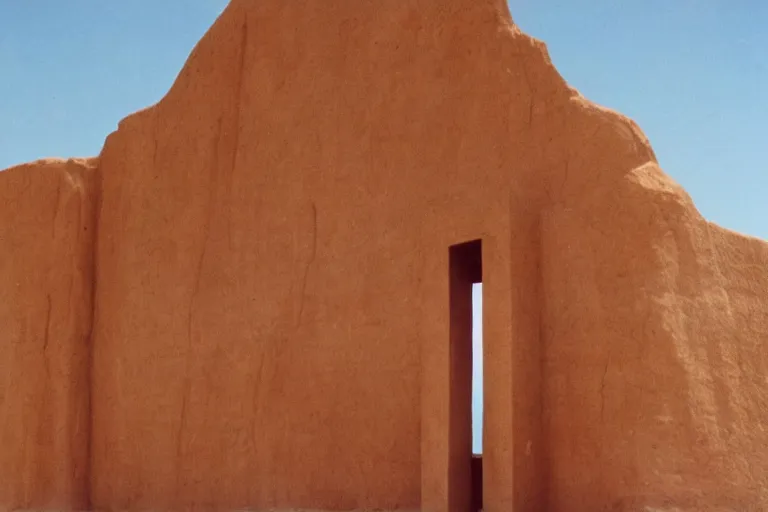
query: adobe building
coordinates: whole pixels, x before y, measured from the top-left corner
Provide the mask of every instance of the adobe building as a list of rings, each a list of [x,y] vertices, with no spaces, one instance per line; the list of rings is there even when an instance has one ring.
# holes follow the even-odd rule
[[[480,499],[490,512],[707,511],[768,510],[768,244],[715,226],[703,219],[686,193],[660,169],[648,141],[634,122],[588,101],[564,82],[550,62],[544,45],[515,28],[503,0],[307,1],[233,0],[194,51],[164,100],[121,121],[97,158],[37,161],[0,173],[0,510],[408,510],[466,512]],[[470,433],[471,283],[483,282],[485,414],[481,485],[472,485]]]

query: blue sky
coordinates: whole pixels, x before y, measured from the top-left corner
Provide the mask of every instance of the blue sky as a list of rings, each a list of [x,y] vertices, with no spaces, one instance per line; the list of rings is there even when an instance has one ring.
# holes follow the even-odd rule
[[[732,229],[768,240],[768,128],[768,2],[761,0],[510,0],[512,15],[523,30],[547,42],[553,59],[564,78],[589,98],[633,117],[648,135],[663,168],[687,189],[706,218]],[[226,0],[133,0],[126,2],[95,0],[0,0],[0,168],[46,156],[85,156],[98,154],[105,137],[125,115],[156,102],[167,90],[195,43],[225,6]]]
[[[633,117],[648,135],[664,169],[690,192],[704,216],[729,228],[767,239],[768,227],[768,131],[764,123],[768,115],[768,2],[761,0],[509,0],[514,19],[527,32],[547,42],[554,61],[563,76],[589,98]],[[100,0],[0,0],[0,168],[46,156],[84,156],[98,154],[105,137],[125,115],[158,101],[167,90],[196,42],[226,5],[226,0],[133,0],[129,2],[107,2]]]

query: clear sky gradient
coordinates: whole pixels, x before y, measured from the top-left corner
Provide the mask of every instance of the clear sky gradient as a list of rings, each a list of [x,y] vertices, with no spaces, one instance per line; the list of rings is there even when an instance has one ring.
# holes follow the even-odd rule
[[[768,3],[764,0],[509,0],[514,19],[527,32],[545,41],[562,76],[589,98],[633,117],[648,135],[663,167],[690,192],[704,216],[729,228],[768,239],[768,128]],[[225,6],[227,0],[133,0],[126,2],[95,0],[0,0],[0,168],[46,156],[85,156],[98,154],[105,137],[125,115],[158,101],[168,89],[193,46]]]
[[[565,79],[589,98],[634,118],[648,135],[663,168],[689,191],[704,216],[726,227],[768,240],[768,98],[768,0],[509,0],[513,17],[523,30],[547,42],[552,58]],[[227,0],[0,0],[0,168],[46,156],[86,156],[98,154],[105,138],[127,114],[158,101],[170,86],[193,46],[225,6]]]

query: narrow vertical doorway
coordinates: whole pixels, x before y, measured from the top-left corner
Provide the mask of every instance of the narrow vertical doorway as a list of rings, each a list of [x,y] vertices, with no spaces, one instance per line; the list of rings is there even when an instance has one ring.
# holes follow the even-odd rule
[[[484,393],[483,388],[483,325],[482,282],[477,282],[472,284],[472,426],[472,481],[473,511],[482,510],[482,489],[483,485],[482,474],[483,428]]]
[[[482,324],[482,302],[475,300],[481,290],[478,286],[482,283],[482,240],[474,240],[451,246],[449,255],[450,269],[450,387],[449,499],[452,510],[477,512],[482,509],[482,358],[476,372],[475,358],[481,357],[482,345],[473,340],[476,323]],[[476,350],[477,344],[481,350]]]

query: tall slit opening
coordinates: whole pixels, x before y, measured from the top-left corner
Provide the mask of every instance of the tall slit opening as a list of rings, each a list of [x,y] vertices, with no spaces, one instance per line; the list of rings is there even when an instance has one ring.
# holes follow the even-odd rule
[[[482,375],[482,240],[475,240],[450,247],[450,410],[449,499],[452,504],[451,510],[469,510],[474,512],[482,510],[482,440],[483,394]]]
[[[482,298],[483,284],[479,282],[472,285],[472,435],[473,457],[482,457],[483,439],[483,350],[483,321]]]

